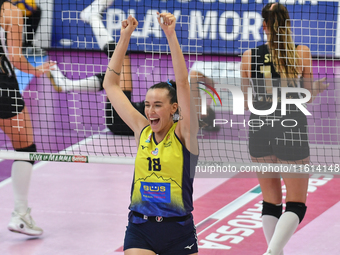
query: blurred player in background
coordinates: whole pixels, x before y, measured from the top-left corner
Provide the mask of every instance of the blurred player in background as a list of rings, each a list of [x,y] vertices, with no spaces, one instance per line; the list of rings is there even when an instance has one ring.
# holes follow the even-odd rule
[[[192,66],[189,73],[190,77],[190,84],[196,86],[202,87],[203,84],[208,90],[210,86],[215,89],[215,84],[227,84],[231,82],[229,79],[236,79],[240,78],[240,70],[239,72],[240,62],[213,61],[196,61]],[[203,130],[212,131],[219,131],[220,125],[214,126],[213,122],[215,118],[215,112],[213,108],[212,101],[211,99],[209,103],[207,99],[207,115],[200,114],[200,126]],[[232,97],[229,91],[224,91],[220,88],[215,90],[217,90],[221,98],[224,109],[220,108],[223,110],[228,109],[230,112],[232,105]],[[200,96],[202,99],[202,90]],[[236,80],[234,80],[234,83],[237,84]]]
[[[15,68],[38,77],[49,71],[55,63],[47,62],[38,67],[34,67],[30,64],[22,53],[22,41],[23,35],[24,19],[22,11],[11,3],[5,0],[0,0],[1,13],[0,18],[1,30],[6,33],[1,33],[0,48],[1,61],[0,64],[0,84],[1,88],[0,99],[0,127],[3,131],[10,139],[15,150],[23,152],[36,152],[36,148],[34,141],[32,124],[25,103],[19,90],[19,86],[13,69]],[[37,227],[30,214],[31,210],[28,206],[28,194],[33,165],[34,161],[15,160],[12,166],[11,177],[14,195],[14,209],[8,228],[10,231],[35,236],[40,236],[43,232],[42,228]]]
[[[95,0],[80,13],[80,19],[90,25],[100,48],[110,59],[114,51],[116,44],[114,40],[104,25],[102,19],[102,14],[113,2],[113,0]],[[58,67],[51,71],[51,82],[57,92],[66,92],[70,91],[75,92],[98,92],[103,90],[103,82],[105,73],[100,73],[93,76],[78,80],[68,79],[61,71]],[[110,130],[113,133],[117,135],[133,135],[133,131],[125,124],[116,112],[109,101],[107,100],[105,112],[106,125]],[[122,69],[120,86],[131,102],[132,96],[132,79],[130,58],[128,54],[126,54]],[[215,117],[215,113],[210,106],[208,109],[208,114],[201,117],[200,124],[202,128],[211,131],[218,131],[219,126],[213,127],[213,120]],[[191,76],[192,83],[204,82],[213,85],[213,81],[207,77],[207,78],[196,80],[197,76],[197,72]],[[144,101],[139,102],[132,102],[132,104],[138,111],[144,115]]]
[[[269,3],[262,9],[263,27],[268,39],[268,43],[246,51],[242,58],[241,74],[245,100],[245,105],[247,109],[247,89],[251,86],[255,94],[253,101],[254,108],[260,110],[269,110],[274,102],[272,92],[274,88],[293,87],[302,87],[310,92],[312,97],[308,102],[312,102],[315,97],[329,86],[321,80],[313,82],[312,59],[310,49],[303,45],[295,45],[292,36],[288,11],[284,5],[276,3]],[[282,215],[282,185],[279,173],[259,173],[258,177],[263,196],[262,220],[264,233],[269,247],[264,255],[276,255],[283,254],[283,249],[303,219],[307,209],[306,204],[309,174],[299,174],[281,173],[284,182],[287,190],[286,195],[286,210]],[[310,153],[307,126],[307,119],[303,112],[294,105],[289,105],[286,116],[281,113],[280,103],[277,103],[277,109],[272,114],[261,116],[251,113],[250,120],[268,122],[268,120],[295,120],[297,124],[293,126],[288,126],[265,124],[261,126],[251,127],[249,131],[249,152],[253,162],[266,163],[295,164],[310,164]],[[288,93],[289,98],[300,98],[299,93]]]
[[[43,49],[33,46],[34,36],[40,23],[41,17],[41,10],[34,0],[12,0],[12,3],[18,7],[23,12],[24,20],[25,25],[23,35],[23,46],[22,51],[24,55],[29,56],[43,56],[47,54]]]
[[[110,59],[112,55],[117,44],[104,25],[102,19],[102,14],[113,2],[113,0],[95,0],[80,13],[80,19],[91,26],[93,33],[100,48]],[[66,78],[58,67],[56,69],[51,71],[50,79],[56,91],[61,92],[66,92],[70,91],[77,92],[98,92],[103,90],[103,83],[105,72],[97,74],[93,76],[82,79],[75,80]],[[132,131],[121,119],[112,106],[108,99],[107,101],[105,112],[106,116],[105,117],[107,127],[115,134],[120,135],[133,135]],[[126,96],[131,100],[132,94],[132,82],[130,56],[127,53],[124,60],[121,78],[121,86]],[[143,112],[144,110],[144,102],[131,102],[138,111]]]

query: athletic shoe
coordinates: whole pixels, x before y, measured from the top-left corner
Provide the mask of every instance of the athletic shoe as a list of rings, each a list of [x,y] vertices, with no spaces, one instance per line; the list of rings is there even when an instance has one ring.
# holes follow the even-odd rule
[[[46,73],[47,77],[50,79],[51,83],[56,91],[59,92],[61,92],[65,90],[66,86],[66,78],[62,73],[58,66],[56,65],[51,68],[54,68],[49,71],[51,72]]]
[[[12,215],[10,223],[8,225],[8,229],[13,232],[24,234],[31,236],[38,236],[42,235],[43,231],[42,229],[36,226],[36,224],[32,218],[30,214],[32,208],[28,208],[25,214],[20,214],[16,212],[17,211],[12,212]]]
[[[272,254],[271,250],[267,250],[266,253],[262,254],[265,255],[271,255]]]
[[[91,23],[91,18],[95,16],[101,19],[102,17],[100,13],[101,13],[102,9],[104,9],[98,2],[94,2],[91,4],[83,10],[80,14],[80,19],[86,23]]]

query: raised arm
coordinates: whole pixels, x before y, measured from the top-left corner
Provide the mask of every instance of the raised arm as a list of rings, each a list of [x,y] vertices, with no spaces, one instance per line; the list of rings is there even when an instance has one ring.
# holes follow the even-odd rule
[[[323,82],[327,79],[323,78],[313,82],[312,56],[311,55],[310,49],[306,46],[300,45],[296,48],[298,52],[301,57],[302,65],[302,69],[303,85],[305,89],[309,90],[312,96],[310,100],[306,103],[310,103],[314,101],[318,94],[323,92],[324,90],[328,88],[329,84]]]
[[[251,85],[250,86],[251,72],[251,50],[246,50],[248,51],[245,51],[242,57],[241,66],[241,88],[243,92],[244,96],[244,104],[245,110],[248,110],[248,89]]]
[[[173,67],[175,75],[177,90],[177,97],[179,108],[180,116],[181,116],[177,126],[176,133],[189,151],[196,154],[198,153],[197,142],[197,135],[199,128],[197,114],[194,101],[191,93],[188,78],[188,73],[187,68],[182,51],[179,44],[175,29],[176,23],[176,19],[174,15],[170,13],[158,13],[159,15],[158,19],[159,23],[165,34],[170,48],[172,60]]]
[[[122,90],[120,86],[120,76],[124,59],[130,40],[132,33],[138,25],[137,20],[131,16],[127,18],[129,19],[122,21],[121,34],[119,41],[108,65],[103,84],[103,86],[112,105],[115,109],[118,114],[127,125],[133,130],[135,134],[136,141],[138,144],[140,132],[143,128],[149,124],[145,117],[134,108],[129,100],[125,95]]]
[[[1,25],[7,33],[7,40],[8,58],[14,67],[24,72],[38,76],[38,77],[47,72],[51,70],[49,69],[56,63],[48,61],[44,63],[40,66],[34,67],[30,64],[22,53],[22,38],[24,22],[23,21],[22,11],[12,4],[6,1],[2,6],[1,13]]]

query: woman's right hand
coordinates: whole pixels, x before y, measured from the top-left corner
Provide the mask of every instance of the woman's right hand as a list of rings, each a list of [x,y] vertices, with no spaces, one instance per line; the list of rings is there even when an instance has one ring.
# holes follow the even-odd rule
[[[45,62],[41,65],[37,67],[36,66],[35,74],[33,74],[37,77],[39,77],[48,72],[50,72],[51,68],[52,70],[54,65],[55,67],[56,63],[55,61],[48,61],[46,62]]]
[[[176,22],[176,18],[173,14],[169,13],[161,13],[157,12],[158,17],[157,18],[160,26],[164,32],[167,37],[174,33],[175,33]]]
[[[329,87],[329,83],[325,83],[326,79],[325,77],[323,78],[322,78],[313,82],[312,88],[313,90],[313,96],[315,96],[319,94],[320,93],[321,93]]]
[[[132,32],[135,30],[138,25],[138,21],[133,17],[130,14],[129,16],[126,20],[122,21],[121,34],[122,37],[124,35],[131,36]]]

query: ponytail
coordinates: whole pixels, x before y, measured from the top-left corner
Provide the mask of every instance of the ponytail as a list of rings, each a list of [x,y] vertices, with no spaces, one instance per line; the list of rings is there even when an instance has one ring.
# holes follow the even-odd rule
[[[289,15],[287,9],[281,4],[277,3],[272,6],[274,4],[268,4],[263,8],[262,12],[262,16],[267,25],[269,31],[270,37],[268,42],[273,64],[275,68],[276,72],[280,74],[281,78],[297,78],[299,74],[298,68],[300,56],[296,50],[296,47],[292,37],[291,25]]]

